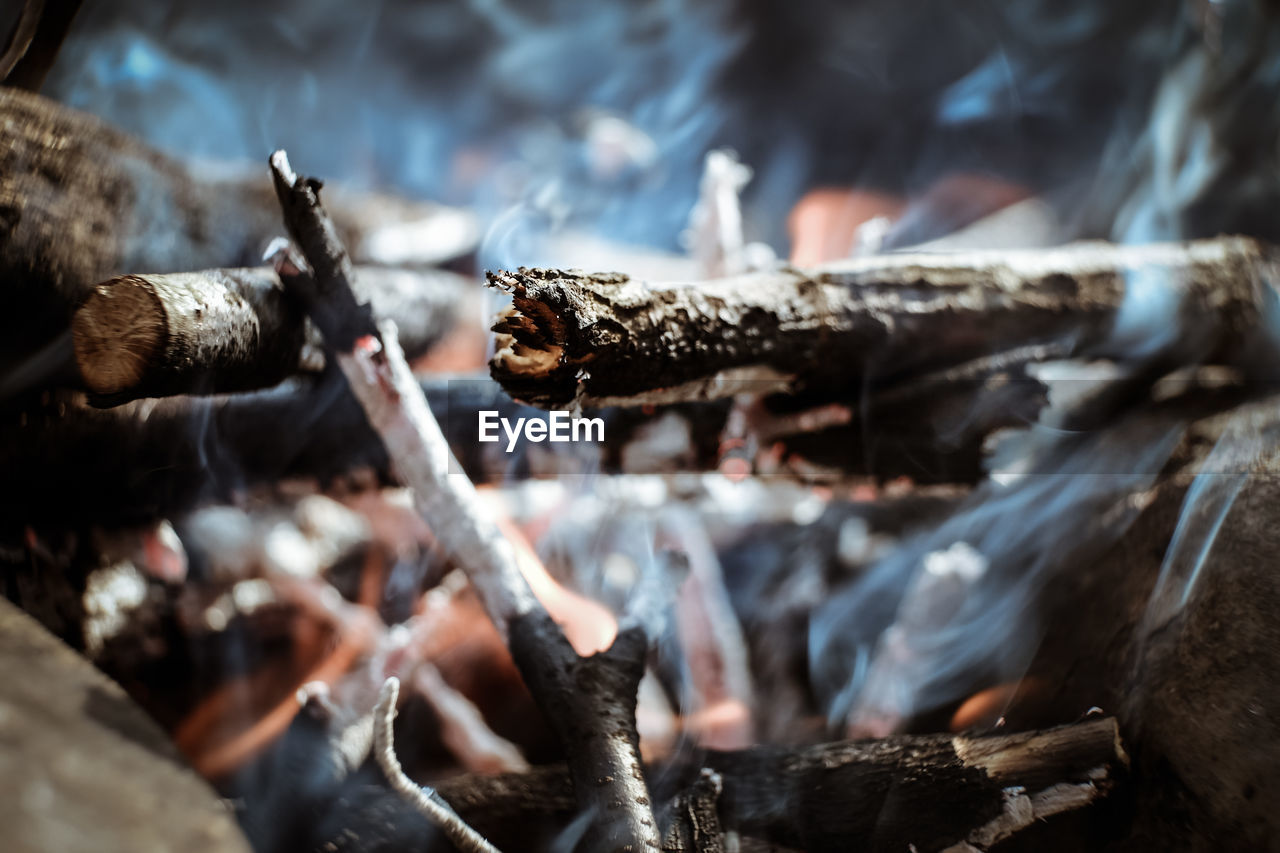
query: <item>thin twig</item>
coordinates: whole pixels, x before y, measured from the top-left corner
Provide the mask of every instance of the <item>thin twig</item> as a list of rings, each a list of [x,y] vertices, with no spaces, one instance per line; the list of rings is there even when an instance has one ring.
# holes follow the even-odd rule
[[[609,650],[586,658],[579,657],[561,630],[535,596],[518,563],[514,549],[485,510],[472,483],[460,469],[400,349],[393,322],[375,327],[367,306],[358,304],[351,288],[352,263],[319,199],[319,182],[297,177],[282,150],[270,157],[272,175],[290,235],[301,249],[306,260],[277,257],[276,266],[283,283],[302,303],[329,346],[374,429],[378,432],[401,480],[413,490],[417,508],[449,555],[466,573],[491,619],[505,636],[520,674],[562,742],[582,810],[595,815],[588,837],[592,850],[656,850],[662,845],[641,766],[635,723],[636,697],[650,638],[642,625],[620,631]]]
[[[421,814],[444,833],[461,853],[500,853],[497,849],[462,820],[434,790],[418,785],[407,777],[394,752],[393,726],[399,689],[399,680],[391,676],[383,685],[374,713],[374,752],[377,761],[392,788],[403,797]]]

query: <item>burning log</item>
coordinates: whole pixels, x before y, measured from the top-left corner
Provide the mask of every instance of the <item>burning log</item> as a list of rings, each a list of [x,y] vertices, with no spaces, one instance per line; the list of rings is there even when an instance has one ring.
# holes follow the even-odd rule
[[[339,364],[402,476],[413,489],[419,511],[474,585],[490,617],[506,634],[515,664],[565,747],[579,805],[591,815],[584,842],[596,849],[658,848],[661,843],[639,760],[635,715],[636,695],[650,641],[640,616],[627,616],[610,648],[589,657],[580,657],[536,597],[519,568],[513,548],[489,517],[482,514],[474,486],[464,478],[448,475],[452,462],[448,446],[399,350],[393,325],[382,326],[380,343],[367,311],[353,311],[352,266],[318,199],[318,183],[297,177],[280,151],[270,158],[273,178],[290,235],[300,246],[314,274],[308,275],[295,268],[281,273],[287,287],[294,288],[337,355]]]
[[[83,393],[55,392],[0,411],[0,472],[9,488],[0,493],[0,510],[29,522],[52,520],[126,524],[182,513],[202,501],[232,501],[237,490],[299,476],[326,483],[360,469],[372,470],[382,482],[394,482],[386,450],[336,371],[316,375],[300,375],[273,388],[230,395],[186,396],[137,400],[108,408],[87,404]],[[487,411],[508,419],[546,419],[547,413],[515,403],[490,378],[466,375],[459,377],[423,377],[419,382],[463,472],[477,484],[543,478],[591,470],[612,474],[713,471],[718,461],[716,431],[724,424],[724,406],[715,403],[689,407],[690,411],[643,414],[637,409],[607,411],[604,445],[560,445],[568,450],[505,453],[505,443],[476,443],[478,412]],[[789,441],[824,445],[854,473],[870,458],[876,475],[898,472],[920,475],[919,457],[910,454],[869,456],[838,446],[842,432],[835,438],[797,436]],[[660,431],[665,424],[687,422],[690,435],[673,446]],[[981,472],[976,446],[954,480]],[[72,476],[78,488],[65,488]]]
[[[1257,343],[1259,320],[1271,302],[1276,256],[1270,248],[1248,239],[1223,238],[1178,245],[1127,246],[1087,243],[1051,250],[885,255],[859,259],[807,272],[793,269],[686,285],[646,285],[621,275],[526,269],[489,275],[490,284],[512,293],[514,303],[495,324],[499,347],[491,362],[491,373],[517,399],[547,408],[569,405],[639,405],[719,398],[742,392],[829,390],[851,399],[869,384],[891,383],[1016,348],[1054,344],[1076,353],[1124,356],[1137,319],[1123,311],[1127,299],[1150,298],[1171,328],[1168,359],[1244,358]]]
[[[257,176],[200,174],[93,117],[28,92],[3,87],[0,92],[0,277],[8,283],[0,295],[0,310],[8,320],[0,350],[0,365],[21,360],[65,330],[72,311],[97,283],[118,274],[141,270],[177,272],[258,264],[269,241],[281,232],[274,196]],[[358,262],[394,266],[424,266],[449,261],[470,253],[478,240],[478,228],[467,214],[439,206],[376,195],[338,192],[334,198],[334,215]]]
[[[678,787],[703,768],[713,769],[724,780],[719,802],[722,825],[749,838],[803,850],[940,851],[963,853],[985,850],[1052,816],[1089,807],[1107,796],[1129,765],[1114,718],[1098,718],[1040,732],[979,736],[913,735],[795,748],[762,747],[733,752],[700,752],[686,759],[683,770],[665,769]],[[442,783],[439,790],[464,819],[492,837],[502,838],[502,828],[550,814],[571,815],[576,805],[563,767],[548,767],[525,774],[462,777]]]
[[[97,286],[73,316],[72,333],[77,367],[89,391],[118,400],[186,393],[218,393],[271,387],[323,355],[318,333],[307,322],[300,308],[289,300],[275,272],[267,267],[118,277]],[[463,277],[442,271],[405,271],[371,267],[360,270],[359,294],[377,316],[394,318],[404,330],[405,350],[411,357],[423,353],[454,324],[467,282]]]

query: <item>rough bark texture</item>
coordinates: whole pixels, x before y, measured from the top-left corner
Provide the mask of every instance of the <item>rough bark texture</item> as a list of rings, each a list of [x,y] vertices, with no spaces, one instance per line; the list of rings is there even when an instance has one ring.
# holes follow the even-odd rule
[[[684,285],[647,285],[622,275],[536,270],[491,274],[489,283],[513,293],[514,305],[498,320],[499,349],[491,361],[491,373],[518,399],[549,408],[569,404],[639,404],[713,398],[748,391],[831,388],[847,392],[1035,344],[1065,344],[1074,352],[1096,347],[1100,354],[1130,356],[1151,329],[1129,329],[1139,316],[1155,316],[1168,325],[1168,358],[1210,357],[1237,360],[1258,345],[1259,318],[1274,305],[1275,255],[1251,239],[1221,239],[1183,245],[1123,246],[1084,244],[1049,250],[874,256],[811,271],[790,270]],[[1126,293],[1134,301],[1125,313]]]
[[[272,173],[289,230],[301,246],[313,274],[281,273],[286,287],[294,289],[327,340],[337,350],[336,359],[370,421],[383,440],[397,472],[412,489],[419,514],[429,523],[444,549],[466,573],[494,624],[506,634],[512,655],[540,708],[559,725],[580,805],[591,817],[585,836],[591,850],[633,852],[660,848],[660,838],[639,760],[635,718],[636,692],[648,645],[643,629],[622,627],[609,651],[581,659],[534,595],[517,564],[513,548],[481,507],[473,485],[465,477],[449,476],[457,464],[400,351],[393,325],[381,326],[381,345],[368,331],[366,318],[337,313],[333,307],[352,304],[350,261],[320,203],[317,183],[294,175],[283,150],[271,156]]]
[[[257,173],[253,177],[201,175],[98,119],[28,92],[0,88],[0,281],[0,317],[4,317],[0,356],[0,372],[21,364],[66,328],[73,310],[96,284],[116,275],[138,272],[179,272],[257,264],[270,239],[282,233],[275,196]],[[464,213],[370,194],[335,194],[335,218],[360,262],[405,266],[445,261],[472,250],[477,236]],[[445,223],[446,238],[432,238],[436,223]]]
[[[583,659],[576,654],[551,616],[542,612],[519,617],[510,624],[510,645],[517,667],[556,733],[568,757],[568,770],[580,810],[591,814],[589,827],[582,840],[583,849],[603,851],[634,851],[638,843],[649,850],[661,850],[649,787],[641,766],[635,716],[635,698],[645,667],[649,642],[642,628],[621,629],[610,649]]]
[[[722,826],[752,838],[805,850],[903,850],[914,844],[920,852],[942,850],[962,842],[987,847],[1000,820],[1012,836],[1031,824],[1009,816],[1050,798],[1046,793],[1073,785],[1082,796],[1063,811],[1084,807],[1106,795],[1124,774],[1128,759],[1121,747],[1115,720],[1099,718],[1047,731],[979,737],[940,735],[898,736],[874,741],[846,742],[791,749],[762,747],[738,752],[696,752],[680,768],[651,769],[651,775],[667,780],[659,787],[685,788],[705,766],[719,774],[723,784],[718,806]],[[565,769],[543,768],[525,776],[467,777],[443,783],[438,790],[464,818],[484,831],[537,814],[571,813],[575,805]],[[1051,816],[1042,804],[1033,821]],[[1017,787],[1026,788],[1019,796],[1007,792]]]
[[[0,599],[0,739],[6,746],[0,753],[0,823],[4,828],[6,849],[23,851],[90,849],[106,851],[185,850],[212,853],[247,853],[249,847],[228,811],[209,787],[185,767],[169,739],[118,686],[8,602]]]
[[[217,393],[265,388],[276,384],[311,363],[314,368],[322,364],[322,343],[301,309],[286,294],[275,271],[268,267],[165,274],[122,276],[96,286],[74,315],[71,327],[77,366],[88,390],[120,400],[185,393]],[[357,292],[377,316],[394,319],[405,328],[405,350],[413,356],[421,354],[453,325],[467,282],[460,276],[441,271],[401,271],[372,267],[360,270]]]
[[[288,301],[276,277],[270,269],[233,269],[224,271],[120,276],[96,287],[72,318],[72,334],[77,366],[87,388],[94,393],[132,398],[190,392],[226,392],[273,386],[298,369],[306,336],[302,312]]]

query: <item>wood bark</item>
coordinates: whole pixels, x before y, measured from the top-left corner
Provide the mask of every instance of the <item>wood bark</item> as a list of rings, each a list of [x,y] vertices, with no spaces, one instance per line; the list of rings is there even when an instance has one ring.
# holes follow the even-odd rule
[[[427,521],[447,553],[464,570],[497,628],[505,634],[514,660],[533,696],[554,726],[566,752],[578,802],[590,816],[583,842],[592,850],[631,851],[660,848],[661,840],[640,763],[635,718],[637,690],[650,642],[643,627],[622,620],[612,646],[599,654],[581,658],[533,593],[518,566],[512,546],[482,509],[472,483],[449,473],[457,464],[399,349],[393,324],[381,325],[380,340],[370,333],[368,317],[339,308],[352,305],[350,261],[321,205],[317,183],[294,175],[283,150],[271,156],[271,170],[288,230],[305,255],[311,274],[280,270],[286,287],[294,289],[328,342],[337,350],[336,359],[401,476],[412,489],[419,514]]]
[[[300,307],[288,298],[274,270],[266,267],[118,277],[95,287],[73,317],[72,331],[77,367],[88,390],[118,402],[143,397],[190,393],[218,393],[271,387],[302,368],[323,366],[322,342]],[[360,270],[358,294],[377,316],[393,318],[405,328],[405,348],[412,357],[423,353],[453,325],[468,282],[460,276],[442,271],[401,271],[372,267]]]
[[[275,196],[260,176],[192,169],[94,117],[22,90],[2,88],[0,92],[0,271],[0,317],[4,318],[0,343],[0,372],[14,369],[66,329],[73,310],[96,284],[116,275],[138,272],[181,272],[258,264],[269,241],[282,233]],[[443,263],[471,252],[479,235],[470,215],[439,206],[371,194],[334,192],[334,220],[360,263],[408,267]]]
[[[1237,360],[1277,349],[1260,331],[1261,319],[1274,305],[1275,252],[1251,239],[1225,238],[1181,245],[1123,246],[1084,243],[1053,250],[885,255],[859,259],[807,272],[792,269],[686,285],[648,285],[620,275],[527,269],[490,275],[490,284],[512,293],[513,305],[495,324],[499,347],[491,362],[491,372],[515,398],[540,406],[634,405],[715,398],[739,393],[827,389],[854,399],[859,391],[1020,347],[1047,345],[1100,356],[1149,357],[1141,348],[1152,341],[1165,343],[1161,356],[1178,362],[1202,358]],[[1164,328],[1138,328],[1138,316],[1155,317]]]
[[[750,838],[809,851],[861,850],[896,851],[983,850],[1055,814],[1086,807],[1102,799],[1124,778],[1129,759],[1121,745],[1115,719],[1099,718],[1040,732],[985,736],[913,735],[795,748],[760,747],[738,752],[696,751],[675,768],[653,768],[650,775],[667,780],[664,787],[681,791],[706,767],[723,779],[718,811],[723,828]],[[528,773],[492,777],[472,776],[446,781],[438,789],[464,819],[498,839],[504,827],[549,814],[571,815],[576,804],[565,768],[548,766]]]

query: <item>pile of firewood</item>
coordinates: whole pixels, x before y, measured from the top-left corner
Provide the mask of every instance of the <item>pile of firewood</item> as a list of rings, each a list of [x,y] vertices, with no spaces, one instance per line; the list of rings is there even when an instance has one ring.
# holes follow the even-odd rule
[[[45,626],[93,656],[167,729],[189,762],[238,802],[243,833],[260,849],[427,850],[1250,849],[1274,844],[1279,780],[1275,666],[1277,253],[1249,238],[1114,247],[1093,243],[1040,251],[874,255],[817,269],[783,269],[663,286],[621,275],[538,269],[492,272],[488,283],[513,297],[495,327],[490,377],[415,375],[410,364],[458,333],[481,287],[464,273],[477,231],[461,211],[322,188],[295,174],[281,151],[258,176],[209,179],[105,124],[18,89],[0,89],[0,470],[6,593]],[[49,847],[60,823],[85,813],[112,833],[125,821],[169,821],[185,849],[239,850],[245,841],[207,812],[212,799],[181,773],[182,815],[150,791],[175,774],[85,719],[118,721],[156,738],[118,691],[53,647],[42,628],[0,611],[0,701],[22,708],[1,730],[22,744],[5,756],[3,816],[21,847]],[[716,530],[706,507],[654,516],[674,548],[629,560],[608,609],[568,591],[605,575],[580,577],[534,555],[513,516],[476,487],[600,467],[603,480],[638,493],[662,485],[663,501],[743,499],[727,460],[741,463],[773,512]],[[1021,542],[1035,507],[943,534],[1023,487],[988,476],[1001,432],[1039,423],[1056,435],[1023,437],[1026,481],[1117,474],[1087,461],[1129,457],[1150,465],[958,591],[901,575],[883,591],[882,613],[856,612],[825,646],[808,641],[889,550],[977,536]],[[849,649],[875,648],[867,677],[955,652],[919,652],[912,635],[1034,577],[1019,604],[1035,630],[1018,634],[1017,672],[980,659],[945,696],[902,707],[854,705]],[[516,470],[477,448],[475,413],[553,408],[604,411],[607,441],[592,460],[549,458]],[[254,672],[219,663],[203,683],[171,683],[201,649],[177,651],[192,636],[221,653],[236,639],[311,651]],[[396,529],[434,564],[413,566],[397,601],[387,530],[361,528],[391,515],[385,485],[407,486],[412,508],[398,504]],[[117,821],[121,769],[66,768],[105,739],[140,781],[133,812]],[[698,688],[666,740],[650,737],[647,693]],[[1057,401],[1044,364],[1107,363],[1110,376]],[[308,495],[260,534],[247,511],[262,491]],[[418,785],[433,748],[467,772]],[[469,669],[492,668],[488,702]],[[408,701],[394,743],[392,722],[402,686]],[[819,512],[802,519],[802,502],[821,493]],[[66,718],[66,738],[50,737],[48,721]]]

